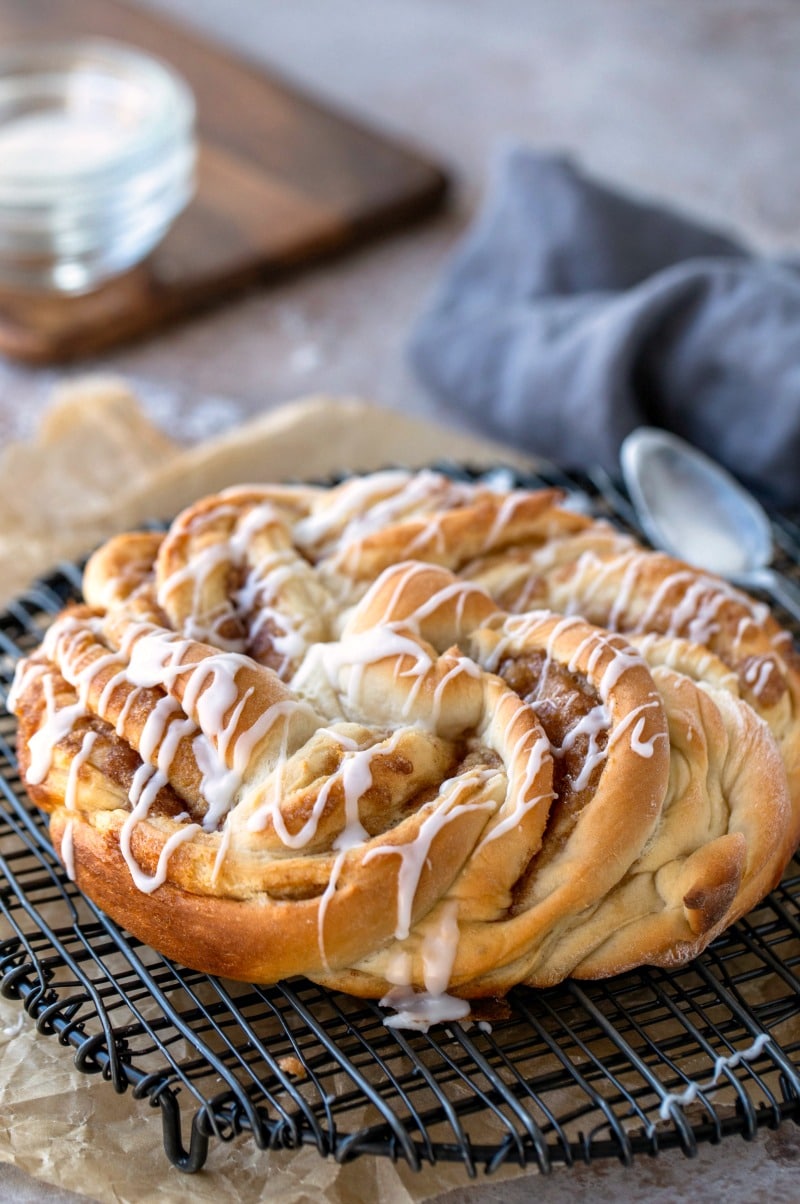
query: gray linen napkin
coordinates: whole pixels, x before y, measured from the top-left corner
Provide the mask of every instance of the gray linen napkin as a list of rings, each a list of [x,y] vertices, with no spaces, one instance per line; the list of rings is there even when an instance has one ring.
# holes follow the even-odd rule
[[[625,196],[591,179],[567,158],[515,149],[501,156],[483,212],[448,266],[435,297],[413,331],[410,351],[421,380],[445,403],[455,407],[471,425],[572,468],[598,463],[615,472],[620,442],[631,429],[644,423],[672,430],[717,458],[761,496],[786,507],[800,506],[800,277],[795,266],[754,256],[734,240],[663,207]]]

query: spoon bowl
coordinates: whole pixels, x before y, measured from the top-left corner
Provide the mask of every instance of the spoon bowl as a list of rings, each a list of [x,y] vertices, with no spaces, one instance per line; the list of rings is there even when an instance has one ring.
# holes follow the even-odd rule
[[[770,567],[773,556],[773,542],[769,519],[756,499],[716,462],[675,435],[656,428],[642,427],[632,432],[622,443],[620,459],[624,481],[642,527],[652,545],[674,556],[745,587],[766,590],[800,621],[800,590]]]

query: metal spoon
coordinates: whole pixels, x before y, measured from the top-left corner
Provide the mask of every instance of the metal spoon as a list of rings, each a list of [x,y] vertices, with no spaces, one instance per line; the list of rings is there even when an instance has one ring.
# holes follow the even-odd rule
[[[769,518],[754,497],[716,462],[678,437],[657,428],[641,427],[631,433],[623,442],[620,455],[623,478],[643,529],[653,545],[679,558],[728,579],[745,588],[763,589],[800,621],[800,588],[770,567],[773,556],[773,542]]]

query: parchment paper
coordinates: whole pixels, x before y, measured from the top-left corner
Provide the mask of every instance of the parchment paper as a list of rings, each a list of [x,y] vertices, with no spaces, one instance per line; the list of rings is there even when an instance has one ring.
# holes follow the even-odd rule
[[[34,443],[7,448],[0,459],[0,602],[8,599],[60,559],[80,556],[113,532],[153,517],[168,517],[200,495],[237,482],[325,477],[336,472],[400,464],[416,466],[444,457],[483,466],[500,462],[525,467],[533,463],[504,448],[394,414],[354,399],[310,398],[287,406],[212,442],[183,451],[151,426],[123,382],[92,379],[60,392]],[[259,1201],[282,1203],[409,1204],[469,1182],[462,1165],[446,1164],[415,1173],[384,1158],[363,1157],[341,1168],[312,1149],[264,1153],[246,1136],[229,1145],[213,1141],[206,1170],[188,1178],[170,1166],[162,1150],[160,1114],[128,1094],[117,1096],[110,1084],[75,1071],[70,1052],[51,1037],[39,1036],[18,1003],[0,999],[0,1162],[17,1168],[4,1176],[0,1164],[0,1201],[21,1199],[20,1170],[34,1177],[41,1194],[27,1198],[59,1199],[44,1188],[46,1183],[105,1202]],[[519,1173],[510,1167],[499,1178]]]
[[[260,1151],[247,1135],[228,1145],[213,1141],[205,1170],[188,1177],[170,1166],[161,1147],[161,1114],[127,1093],[118,1097],[109,1083],[76,1072],[69,1053],[53,1038],[36,1035],[32,1021],[26,1015],[23,1030],[0,1048],[2,1083],[0,1090],[0,1159],[30,1174],[41,1184],[49,1184],[102,1201],[156,1201],[177,1204],[192,1202],[263,1201],[267,1204],[319,1204],[320,1199],[336,1204],[410,1204],[469,1181],[462,1166],[446,1165],[428,1168],[417,1174],[385,1158],[363,1157],[342,1167],[308,1147],[295,1152]],[[20,1006],[0,999],[0,1034],[6,1026],[16,1027]],[[3,1197],[0,1166],[0,1199],[18,1199],[16,1194]]]
[[[76,557],[89,551],[110,534],[150,519],[167,518],[202,495],[236,483],[326,478],[336,473],[397,465],[416,467],[444,458],[481,466],[502,463],[525,468],[535,463],[502,446],[385,410],[358,399],[314,397],[290,403],[215,440],[181,450],[148,422],[133,396],[122,381],[98,377],[60,389],[34,443],[10,445],[0,456],[0,603],[6,601],[60,559]]]

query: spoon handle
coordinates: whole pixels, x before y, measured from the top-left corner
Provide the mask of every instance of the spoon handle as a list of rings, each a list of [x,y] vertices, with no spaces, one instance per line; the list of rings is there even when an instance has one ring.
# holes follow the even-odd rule
[[[750,583],[764,589],[793,616],[800,623],[800,587],[793,581],[771,568],[765,568],[749,575]]]

